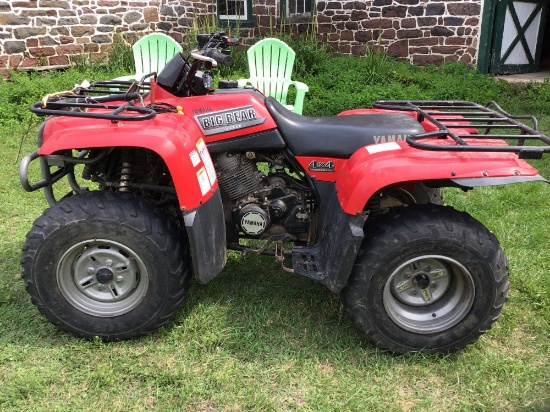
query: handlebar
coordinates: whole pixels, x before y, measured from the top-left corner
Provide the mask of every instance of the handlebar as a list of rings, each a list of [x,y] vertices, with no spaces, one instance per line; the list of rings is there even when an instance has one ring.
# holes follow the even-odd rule
[[[215,32],[208,34],[199,34],[196,36],[197,40],[197,46],[199,49],[203,49],[211,47],[215,47],[220,46],[224,48],[231,46],[237,46],[240,42],[238,38],[231,38],[226,36],[225,32],[221,31],[222,32]]]
[[[218,63],[224,65],[228,67],[232,66],[234,61],[232,57],[228,55],[224,54],[220,52],[215,48],[211,48],[204,51],[194,50],[189,55],[196,60],[207,62],[211,63],[213,67],[217,67]]]
[[[206,62],[210,62],[211,63],[213,67],[217,67],[217,61],[210,57],[203,55],[200,51],[196,50],[192,50],[194,51],[191,51],[190,55],[193,59]]]
[[[215,61],[228,67],[232,66],[234,62],[233,58],[229,55],[224,54],[220,52],[217,49],[213,48],[211,49],[207,49],[205,53],[206,55],[207,56],[215,60]]]

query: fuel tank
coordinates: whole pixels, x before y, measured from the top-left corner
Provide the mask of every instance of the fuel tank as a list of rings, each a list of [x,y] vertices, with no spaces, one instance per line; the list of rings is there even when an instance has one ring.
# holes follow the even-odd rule
[[[276,124],[265,106],[265,96],[258,92],[251,89],[219,89],[207,95],[181,98],[175,97],[158,87],[155,100],[169,103],[181,107],[185,116],[193,120],[204,136],[207,144],[224,140],[258,134],[276,129]]]

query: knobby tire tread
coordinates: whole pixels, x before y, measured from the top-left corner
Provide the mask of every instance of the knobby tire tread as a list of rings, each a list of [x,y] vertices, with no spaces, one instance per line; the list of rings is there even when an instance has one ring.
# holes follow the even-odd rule
[[[365,239],[359,253],[348,286],[342,291],[342,300],[346,313],[352,320],[356,328],[362,332],[366,338],[378,347],[398,354],[402,354],[422,350],[432,353],[451,353],[477,341],[499,319],[503,305],[507,301],[510,284],[507,277],[508,268],[507,261],[495,236],[479,222],[467,213],[458,211],[450,207],[426,204],[393,209],[387,214],[379,217],[365,226]],[[369,286],[372,275],[369,270],[373,262],[380,262],[389,251],[412,237],[441,235],[443,227],[447,235],[461,239],[465,242],[477,241],[476,247],[484,250],[485,255],[493,255],[490,264],[493,268],[495,288],[493,298],[494,303],[486,316],[473,331],[453,344],[447,346],[432,348],[413,348],[394,343],[384,336],[370,320],[358,314],[366,307],[360,296]],[[476,232],[475,237],[471,235],[472,229]]]
[[[191,269],[187,239],[174,222],[160,210],[151,204],[130,194],[110,192],[91,192],[67,198],[56,205],[48,209],[34,223],[32,228],[27,234],[21,261],[22,269],[22,277],[32,302],[49,321],[61,329],[85,338],[92,338],[96,336],[66,324],[47,308],[43,303],[33,277],[33,268],[39,248],[53,232],[65,225],[99,217],[105,221],[125,225],[145,236],[156,245],[167,263],[168,275],[180,288],[168,293],[162,307],[151,320],[137,328],[123,333],[100,337],[105,341],[130,339],[154,332],[171,318],[184,301],[186,290],[189,284]]]

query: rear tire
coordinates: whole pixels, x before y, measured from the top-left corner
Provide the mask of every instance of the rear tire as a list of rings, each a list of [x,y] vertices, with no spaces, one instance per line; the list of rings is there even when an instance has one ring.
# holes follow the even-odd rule
[[[44,212],[27,235],[27,240],[23,248],[23,277],[32,301],[43,315],[60,328],[81,337],[90,338],[97,336],[106,341],[128,339],[152,332],[165,323],[182,303],[190,273],[189,254],[186,240],[168,216],[151,204],[128,194],[105,192],[93,192],[66,198]]]
[[[430,205],[417,205],[404,208],[396,208],[366,226],[365,231],[367,237],[362,246],[348,283],[341,296],[347,313],[364,336],[378,346],[396,353],[404,353],[423,350],[434,353],[450,353],[476,341],[498,318],[508,293],[507,261],[495,237],[479,222],[466,213],[459,212],[449,207]]]

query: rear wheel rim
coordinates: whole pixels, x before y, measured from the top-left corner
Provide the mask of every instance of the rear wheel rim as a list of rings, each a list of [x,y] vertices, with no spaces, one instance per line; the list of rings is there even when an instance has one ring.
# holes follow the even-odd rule
[[[433,255],[427,255],[410,259],[398,267],[390,276],[385,285],[383,293],[383,300],[385,309],[392,321],[401,328],[414,333],[425,334],[437,333],[450,329],[461,321],[469,312],[473,304],[475,296],[475,287],[472,276],[468,270],[459,262],[449,257]]]
[[[137,307],[146,295],[148,287],[148,273],[145,265],[134,250],[125,245],[115,241],[104,239],[94,239],[78,243],[70,247],[62,256],[57,267],[57,281],[60,291],[68,302],[81,311],[90,315],[101,317],[109,317],[118,316],[128,312]]]

